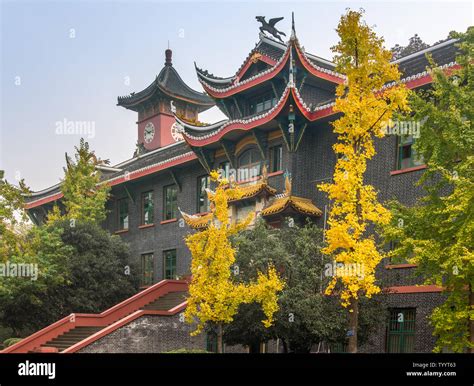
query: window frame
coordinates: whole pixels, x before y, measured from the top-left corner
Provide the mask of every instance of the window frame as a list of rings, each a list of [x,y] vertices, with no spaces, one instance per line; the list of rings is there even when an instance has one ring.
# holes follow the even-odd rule
[[[209,352],[213,353],[217,353],[217,348],[218,344],[217,340],[217,333],[213,330],[209,330],[207,331],[206,332],[206,351]]]
[[[144,192],[141,193],[141,225],[150,225],[154,224],[154,211],[155,207],[154,202],[154,193],[153,189],[148,191]],[[151,194],[151,201],[150,199],[151,205],[151,222],[150,219],[145,222],[145,199],[147,195],[148,195]]]
[[[118,231],[122,231],[127,230],[130,228],[130,222],[129,199],[126,197],[122,198],[117,200],[117,225]],[[127,227],[122,226],[122,203],[126,204],[126,208]]]
[[[423,165],[423,159],[419,158],[416,152],[413,147],[416,141],[415,137],[408,135],[397,136],[397,159],[396,170],[402,170],[414,167]],[[408,148],[410,152],[410,157],[403,158],[403,148]],[[408,160],[408,165],[403,165],[403,160]]]
[[[278,144],[270,147],[270,173],[278,172],[283,170],[283,148],[282,144]],[[277,168],[274,167],[276,157],[275,156],[275,152],[278,148],[279,149],[278,156],[278,164],[279,164]]]
[[[163,259],[163,279],[166,280],[175,280],[177,275],[177,249],[168,249],[163,251],[162,255]],[[172,277],[168,277],[167,272],[167,254],[173,252],[174,252],[174,264],[172,267],[172,272],[174,274],[170,276]]]
[[[277,99],[272,91],[270,90],[268,91],[253,97],[249,98],[248,106],[250,115],[258,114],[269,110],[277,104]]]
[[[251,146],[242,151],[237,158],[237,166],[238,170],[237,177],[237,181],[245,181],[252,178],[260,176],[262,172],[262,164],[264,160],[257,147]],[[250,154],[250,163],[241,166],[241,160],[246,154]],[[256,175],[251,174],[250,171],[253,167],[257,167],[257,171]],[[258,161],[253,161],[251,154],[255,154],[259,157]],[[245,178],[241,175],[246,174],[242,171],[246,168],[247,172]]]
[[[164,221],[176,219],[178,216],[178,186],[175,184],[171,184],[163,187],[163,219]],[[174,188],[175,194],[174,208],[172,204],[171,213],[171,217],[168,217],[168,208],[167,195],[170,188]]]
[[[149,253],[144,253],[140,255],[140,270],[141,268],[140,277],[140,283],[141,287],[150,286],[154,284],[155,263],[154,252],[147,252]],[[146,269],[150,267],[149,265],[151,261],[151,271]],[[150,261],[146,262],[146,259],[151,257]]]
[[[406,308],[393,308],[389,309],[389,313],[387,326],[386,347],[386,353],[411,353],[415,352],[416,328],[416,308],[412,307],[408,307]],[[403,312],[403,322],[398,322],[398,315]],[[411,317],[410,319],[406,318],[407,314]],[[400,337],[397,339],[391,339],[396,337]],[[391,328],[395,325],[395,329]]]

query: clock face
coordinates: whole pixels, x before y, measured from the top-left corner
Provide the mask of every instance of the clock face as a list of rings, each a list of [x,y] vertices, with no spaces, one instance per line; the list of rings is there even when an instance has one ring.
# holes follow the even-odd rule
[[[173,138],[176,142],[183,140],[183,136],[181,132],[180,133],[180,129],[179,125],[175,122],[171,127],[171,134]]]
[[[148,122],[145,127],[143,136],[144,140],[146,143],[150,143],[153,139],[155,134],[155,128],[152,122]]]

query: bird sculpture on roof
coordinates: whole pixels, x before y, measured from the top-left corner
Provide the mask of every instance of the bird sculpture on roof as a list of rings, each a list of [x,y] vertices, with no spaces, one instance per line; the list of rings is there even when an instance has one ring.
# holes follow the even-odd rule
[[[280,31],[275,28],[275,24],[283,19],[284,19],[284,17],[274,18],[270,19],[267,23],[264,16],[256,16],[256,20],[262,24],[263,25],[259,28],[262,33],[267,32],[283,43],[283,41],[280,36],[281,35],[286,36],[286,34]]]

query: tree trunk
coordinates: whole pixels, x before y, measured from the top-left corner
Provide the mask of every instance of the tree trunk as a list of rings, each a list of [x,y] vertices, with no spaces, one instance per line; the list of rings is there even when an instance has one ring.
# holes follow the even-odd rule
[[[222,323],[219,323],[217,327],[217,352],[219,353],[223,353],[223,330]]]
[[[471,319],[469,319],[469,338],[471,345],[474,345],[474,321]],[[469,284],[469,301],[471,311],[474,306],[474,295],[471,284],[470,286]],[[474,347],[472,347],[468,349],[468,353],[474,354]]]
[[[349,335],[348,346],[348,353],[357,353],[358,347],[357,331],[358,327],[358,315],[359,311],[358,306],[358,299],[352,298],[349,309],[349,310],[353,311],[349,313],[349,329],[352,333]]]

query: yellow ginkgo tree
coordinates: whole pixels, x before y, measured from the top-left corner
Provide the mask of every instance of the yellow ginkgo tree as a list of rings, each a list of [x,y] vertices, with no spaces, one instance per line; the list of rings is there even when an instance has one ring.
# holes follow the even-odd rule
[[[283,288],[284,284],[278,275],[274,267],[270,267],[266,274],[259,272],[257,280],[251,283],[238,283],[233,280],[232,267],[235,261],[235,250],[230,241],[231,236],[246,228],[253,219],[253,212],[244,220],[240,222],[232,222],[228,214],[228,201],[240,198],[243,193],[232,183],[219,177],[218,173],[214,171],[210,174],[212,180],[217,182],[216,192],[208,191],[208,196],[211,203],[212,216],[206,229],[188,236],[185,241],[192,255],[191,271],[192,277],[189,290],[188,304],[185,313],[186,320],[190,323],[198,323],[193,335],[200,334],[208,322],[217,325],[217,346],[219,354],[223,352],[223,325],[232,321],[234,316],[237,312],[240,304],[257,302],[261,304],[266,319],[262,321],[266,327],[272,326],[274,313],[278,310],[277,295]]]
[[[370,297],[380,291],[375,281],[375,270],[382,258],[373,235],[368,235],[371,226],[390,222],[390,212],[377,202],[377,193],[371,185],[365,184],[364,177],[368,161],[375,156],[374,138],[384,136],[381,123],[390,119],[396,110],[408,111],[407,98],[408,91],[404,85],[398,83],[400,75],[396,65],[390,64],[391,52],[383,48],[383,39],[378,37],[363,21],[361,12],[349,11],[340,19],[337,31],[341,41],[332,49],[335,53],[336,70],[346,75],[346,81],[337,88],[334,110],[343,115],[333,123],[334,132],[338,135],[336,143],[333,148],[338,157],[333,176],[333,181],[319,186],[322,191],[327,192],[332,203],[325,237],[327,244],[322,253],[331,255],[339,266],[362,267],[364,275],[344,274],[349,271],[341,268],[333,277],[326,290],[327,294],[336,293],[341,297],[342,305],[349,308],[348,352],[357,352],[358,300],[360,296]]]

